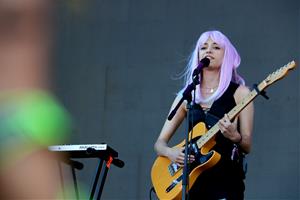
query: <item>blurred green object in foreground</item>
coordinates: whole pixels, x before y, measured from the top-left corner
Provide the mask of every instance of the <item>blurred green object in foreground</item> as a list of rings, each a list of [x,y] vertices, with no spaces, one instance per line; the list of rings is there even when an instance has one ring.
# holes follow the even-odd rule
[[[13,138],[20,142],[20,140],[34,140],[32,142],[37,145],[47,146],[53,144],[65,142],[71,130],[71,118],[67,112],[52,95],[44,91],[28,91],[8,95],[4,97],[1,94],[0,101],[0,138],[4,139],[1,143],[5,142],[5,138],[9,140]]]

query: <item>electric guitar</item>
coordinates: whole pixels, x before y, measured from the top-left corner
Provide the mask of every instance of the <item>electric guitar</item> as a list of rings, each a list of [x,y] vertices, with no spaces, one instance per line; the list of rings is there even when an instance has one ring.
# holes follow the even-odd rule
[[[189,187],[191,188],[200,174],[207,169],[212,167],[220,160],[221,156],[220,154],[212,149],[216,143],[214,139],[216,134],[220,131],[218,124],[216,124],[208,130],[203,122],[198,123],[189,134],[189,144],[195,157],[195,161],[191,165],[188,173],[189,177]],[[158,156],[152,167],[151,174],[152,183],[158,197],[165,200],[181,199],[182,189],[183,168],[172,162],[166,157]],[[246,96],[228,113],[229,119],[232,120],[251,102],[260,94],[264,95],[264,90],[270,85],[286,76],[288,71],[295,68],[296,64],[293,60],[291,62],[272,73],[268,75],[266,79],[259,84]],[[185,146],[185,141],[182,142],[174,147],[180,147]],[[191,132],[194,134],[191,139]]]

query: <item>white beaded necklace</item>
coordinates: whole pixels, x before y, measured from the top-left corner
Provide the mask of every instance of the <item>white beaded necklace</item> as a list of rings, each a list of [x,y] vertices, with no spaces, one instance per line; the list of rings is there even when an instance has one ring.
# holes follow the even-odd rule
[[[201,87],[201,90],[206,93],[211,94],[215,92],[217,88],[218,87],[211,88],[207,88],[203,87],[205,88]]]

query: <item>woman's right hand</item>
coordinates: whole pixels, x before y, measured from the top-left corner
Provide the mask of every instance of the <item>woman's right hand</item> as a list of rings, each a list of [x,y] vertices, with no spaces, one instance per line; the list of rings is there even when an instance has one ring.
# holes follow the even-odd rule
[[[174,148],[169,148],[168,151],[167,156],[170,160],[178,165],[178,166],[183,167],[184,165],[184,158],[185,154],[184,153],[184,148],[186,147],[172,147]],[[193,162],[195,159],[193,155],[190,155],[190,162]]]

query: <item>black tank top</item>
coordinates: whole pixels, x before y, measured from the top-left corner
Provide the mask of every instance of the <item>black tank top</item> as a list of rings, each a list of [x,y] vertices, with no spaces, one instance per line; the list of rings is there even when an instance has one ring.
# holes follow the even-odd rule
[[[229,86],[222,96],[214,102],[209,110],[210,111],[205,112],[199,104],[192,105],[192,109],[190,109],[189,125],[190,129],[200,122],[204,122],[206,125],[207,129],[209,129],[214,125],[227,113],[235,106],[236,106],[236,103],[234,98],[234,94],[239,85],[233,82],[231,82]],[[213,149],[220,153],[222,156],[222,158],[227,158],[227,159],[231,157],[233,147],[233,143],[228,139],[226,138],[219,132],[216,136],[216,140],[217,144],[215,145]]]

